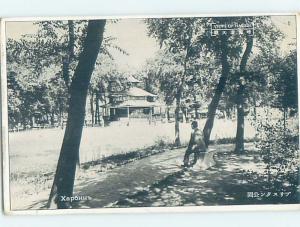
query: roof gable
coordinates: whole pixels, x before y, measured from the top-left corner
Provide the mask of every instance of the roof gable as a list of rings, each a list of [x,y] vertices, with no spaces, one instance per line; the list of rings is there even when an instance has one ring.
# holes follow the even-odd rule
[[[131,89],[130,87],[127,93],[128,96],[145,97],[156,97],[157,95],[151,93],[144,90],[140,88],[135,87],[131,87]]]

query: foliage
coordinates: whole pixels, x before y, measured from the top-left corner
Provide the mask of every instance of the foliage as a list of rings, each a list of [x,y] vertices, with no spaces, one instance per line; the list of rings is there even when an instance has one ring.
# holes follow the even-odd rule
[[[186,108],[187,106],[194,107],[198,107],[209,102],[210,97],[216,97],[216,99],[212,98],[211,102],[222,111],[226,111],[227,115],[231,115],[236,106],[250,106],[262,101],[264,96],[259,93],[264,91],[264,87],[269,79],[270,70],[266,71],[262,70],[261,65],[256,66],[256,60],[259,59],[264,63],[270,59],[274,59],[279,51],[279,42],[283,36],[273,23],[271,17],[257,16],[259,17],[217,17],[195,18],[177,18],[147,19],[146,22],[148,26],[149,35],[157,39],[163,49],[155,61],[156,72],[151,72],[152,75],[157,75],[160,86],[160,90],[164,92],[164,97],[166,104],[171,105],[176,98],[176,107]],[[222,31],[215,35],[211,35],[210,24],[230,24],[232,23],[253,23],[255,27],[259,27],[261,29],[255,29],[253,36],[248,35],[247,31],[230,33]],[[212,116],[216,110],[212,110],[209,115],[207,125],[213,126]],[[229,76],[224,75],[221,82],[221,75],[226,65],[229,65],[225,71],[229,71]],[[251,43],[251,47],[245,48],[245,43]],[[221,101],[217,98],[224,92]],[[248,111],[243,109],[243,117]],[[226,51],[226,57],[221,57]],[[227,59],[228,64],[223,59]],[[226,44],[223,43],[226,38]],[[213,90],[210,88],[217,88]]]
[[[270,99],[270,93],[266,93],[266,86],[269,87],[273,82],[274,73],[272,73],[272,66],[277,64],[276,58],[278,58],[280,48],[279,44],[283,37],[283,35],[273,23],[270,17],[260,16],[258,17],[249,17],[245,19],[254,22],[255,27],[259,27],[261,29],[255,29],[254,34],[252,38],[254,43],[246,70],[242,75],[240,71],[241,55],[236,58],[232,63],[231,75],[228,81],[228,85],[224,92],[224,97],[225,111],[233,112],[238,100],[238,95],[237,95],[240,85],[244,85],[244,93],[243,91],[245,110],[247,114],[249,106],[257,106],[258,104],[269,105]],[[244,43],[246,38],[245,34],[241,36],[241,46],[244,50]]]
[[[93,76],[91,80],[89,91],[99,95],[99,98],[103,101],[105,101],[105,98],[109,95],[120,92],[125,91],[128,89],[128,82],[125,75],[120,71],[114,61],[110,56],[106,55],[102,55],[98,60],[98,62],[93,73]]]
[[[273,101],[273,105],[285,109],[289,108],[298,109],[298,103],[297,80],[297,64],[296,51],[291,51],[287,56],[279,58],[273,66],[274,82],[272,86],[275,94],[275,100]]]
[[[174,100],[176,98],[180,100],[189,90],[186,87],[186,78],[191,75],[190,68],[193,64],[193,60],[197,59],[200,52],[199,47],[195,42],[196,35],[200,28],[197,24],[199,20],[196,18],[165,18],[163,19],[147,19],[146,22],[148,26],[149,35],[157,39],[164,51],[162,51],[163,56],[160,56],[159,62],[157,66],[159,71],[161,84],[161,90],[165,92],[165,102],[170,105]],[[170,80],[167,83],[166,80]]]
[[[268,179],[269,186],[279,189],[284,184],[289,186],[293,188],[297,187],[298,183],[299,161],[299,142],[298,138],[299,134],[298,129],[297,122],[292,122],[292,119],[290,119],[290,127],[285,127],[283,120],[284,119],[272,120],[268,117],[264,119],[257,120],[256,129],[257,127],[257,135],[258,139],[256,142],[256,146],[260,151],[262,158],[266,165],[266,175]]]
[[[9,124],[12,129],[18,125],[25,128],[34,126],[33,118],[36,118],[34,123],[52,125],[62,123],[63,119],[68,107],[69,91],[69,86],[72,81],[72,77],[80,55],[82,48],[83,41],[86,35],[87,21],[43,21],[34,23],[38,31],[34,34],[25,34],[19,39],[8,39],[7,44],[7,56],[8,88],[9,102],[8,106],[9,114]],[[105,56],[113,61],[113,57],[109,50],[115,49],[124,54],[128,54],[114,43],[116,38],[109,36],[105,36],[101,48],[102,56]],[[91,86],[103,93],[103,82],[99,79],[94,79]],[[100,69],[105,73],[93,75],[100,77],[104,75],[109,78],[110,74],[108,70],[103,70],[102,64]],[[98,67],[102,59],[98,59]]]

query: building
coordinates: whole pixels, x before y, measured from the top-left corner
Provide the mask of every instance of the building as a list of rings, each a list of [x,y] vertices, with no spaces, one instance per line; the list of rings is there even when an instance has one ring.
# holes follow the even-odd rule
[[[157,95],[148,92],[141,88],[143,83],[142,81],[138,80],[132,76],[128,77],[129,88],[126,92],[119,92],[109,95],[109,102],[105,105],[102,106],[106,114],[105,118],[110,121],[124,120],[128,122],[132,119],[142,118],[145,119],[153,120],[153,117],[157,117],[161,116],[162,110],[164,107],[164,105],[158,101]]]

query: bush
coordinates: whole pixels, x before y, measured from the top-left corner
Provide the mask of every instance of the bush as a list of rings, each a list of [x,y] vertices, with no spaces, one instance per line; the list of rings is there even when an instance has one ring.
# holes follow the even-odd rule
[[[298,129],[293,131],[292,127],[287,127],[285,122],[281,119],[273,120],[269,120],[261,121],[256,124],[258,141],[256,142],[256,146],[261,153],[262,159],[266,166],[266,172],[267,181],[270,187],[283,190],[281,189],[286,187],[290,188],[291,187],[295,189],[298,184],[299,162]]]

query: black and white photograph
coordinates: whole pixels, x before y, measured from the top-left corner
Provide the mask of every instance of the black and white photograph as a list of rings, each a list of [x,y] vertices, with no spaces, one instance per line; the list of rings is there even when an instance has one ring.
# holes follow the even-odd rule
[[[68,209],[81,211],[93,209],[111,211],[129,208],[154,208],[180,211],[210,207],[263,207],[267,205],[291,207],[300,203],[299,170],[299,136],[297,44],[297,14],[244,15],[206,16],[186,16],[98,18],[4,19],[2,23],[2,67],[1,83],[2,131],[3,151],[4,197],[6,212],[35,211]]]

